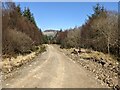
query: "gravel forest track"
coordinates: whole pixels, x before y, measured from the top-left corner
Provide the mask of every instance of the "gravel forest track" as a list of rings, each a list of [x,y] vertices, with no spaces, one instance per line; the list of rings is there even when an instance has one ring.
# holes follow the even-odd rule
[[[108,87],[106,85],[102,85],[96,78],[95,80],[95,76],[91,73],[81,66],[74,62],[63,53],[58,50],[54,45],[47,45],[47,51],[37,56],[34,61],[28,64],[21,67],[17,70],[11,73],[11,74],[13,73],[15,74],[11,77],[7,79],[2,83],[3,88],[104,88]]]

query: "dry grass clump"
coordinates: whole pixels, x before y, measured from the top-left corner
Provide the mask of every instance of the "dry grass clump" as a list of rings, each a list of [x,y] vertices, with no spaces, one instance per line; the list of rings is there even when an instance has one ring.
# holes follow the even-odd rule
[[[3,58],[3,61],[1,62],[2,68],[1,68],[4,73],[8,73],[15,69],[16,68],[22,66],[22,65],[28,63],[26,62],[32,61],[35,56],[44,51],[45,51],[45,46],[36,46],[38,49],[36,51],[29,53],[31,54],[23,55],[19,55],[15,57],[7,58]]]
[[[80,57],[81,58],[89,60],[93,60],[97,62],[101,61],[106,62],[110,64],[114,64],[114,65],[118,64],[117,60],[114,56],[107,54],[105,54],[101,52],[89,50],[88,49],[86,53],[86,49],[82,49],[84,52],[79,55]],[[87,52],[90,51],[89,53]]]
[[[3,62],[2,71],[6,73],[8,73],[14,69],[14,67],[18,67],[26,63],[31,60],[35,57],[35,52],[33,52],[25,56],[21,55],[20,55],[15,58],[16,57],[9,58],[5,58]]]

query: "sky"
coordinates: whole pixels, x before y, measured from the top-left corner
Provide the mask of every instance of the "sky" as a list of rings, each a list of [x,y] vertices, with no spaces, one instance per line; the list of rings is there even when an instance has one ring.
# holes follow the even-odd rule
[[[61,30],[59,29],[66,30],[64,29],[74,28],[76,26],[80,26],[85,23],[85,22],[88,18],[88,14],[89,15],[93,14],[93,6],[94,6],[99,2],[16,2],[16,5],[20,4],[20,5],[23,11],[25,7],[29,7],[34,16],[35,20],[37,25],[42,31],[51,29],[56,30]],[[116,2],[100,2],[100,5],[102,5],[108,10],[117,11],[118,9],[118,3]]]

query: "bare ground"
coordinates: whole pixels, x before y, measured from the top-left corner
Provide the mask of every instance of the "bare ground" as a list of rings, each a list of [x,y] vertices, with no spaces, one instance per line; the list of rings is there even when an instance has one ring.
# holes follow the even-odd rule
[[[119,74],[119,70],[118,65],[119,67],[119,63],[116,58],[116,57],[113,56],[108,54],[105,54],[101,52],[91,50],[85,49],[82,48],[80,53],[73,53],[74,50],[79,51],[79,50],[74,48],[68,49],[60,49],[58,45],[53,45],[67,56],[70,58],[71,58],[72,61],[79,64],[79,65],[83,67],[87,70],[94,74],[97,79],[101,81],[101,82],[106,84],[113,89],[118,90],[120,89],[119,83],[119,79],[120,75]]]
[[[4,80],[3,80],[2,84],[3,88],[108,88],[108,86],[106,84],[102,83],[97,79],[96,80],[95,75],[84,68],[80,65],[79,65],[72,60],[63,53],[58,50],[54,45],[47,45],[47,51],[42,54],[38,55],[33,62],[27,64],[22,66],[23,67],[18,68],[17,70],[10,73],[9,74],[10,77]],[[4,74],[3,77],[4,79]]]

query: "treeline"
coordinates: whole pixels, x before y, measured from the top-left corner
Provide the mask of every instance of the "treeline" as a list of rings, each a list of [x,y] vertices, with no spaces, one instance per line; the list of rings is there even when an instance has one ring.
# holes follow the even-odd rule
[[[61,48],[72,48],[75,47],[77,48],[80,47],[80,28],[75,27],[74,29],[68,29],[68,30],[63,31],[61,30],[57,32],[54,42],[55,41],[55,43],[60,44],[61,45]],[[56,40],[56,41],[55,40]]]
[[[37,26],[35,22],[34,17],[29,8],[25,8],[25,10],[23,11],[21,10],[20,5],[16,6],[15,3],[11,2],[4,2],[6,3],[2,3],[2,51],[3,55],[7,54],[8,55],[20,54],[27,53],[31,51],[32,51],[34,46],[42,44],[42,38],[43,36],[41,31]]]
[[[94,8],[93,6],[94,13],[90,16],[87,17],[89,18],[85,23],[85,24],[80,27],[75,27],[74,29],[70,29],[63,31],[59,31],[56,36],[56,40],[58,44],[60,44],[62,48],[70,48],[75,47],[81,49],[79,48],[84,48],[91,49],[106,53],[113,54],[118,56],[118,52],[119,48],[118,43],[118,33],[119,35],[118,28],[118,13],[113,11],[106,11],[104,7],[97,4]]]

